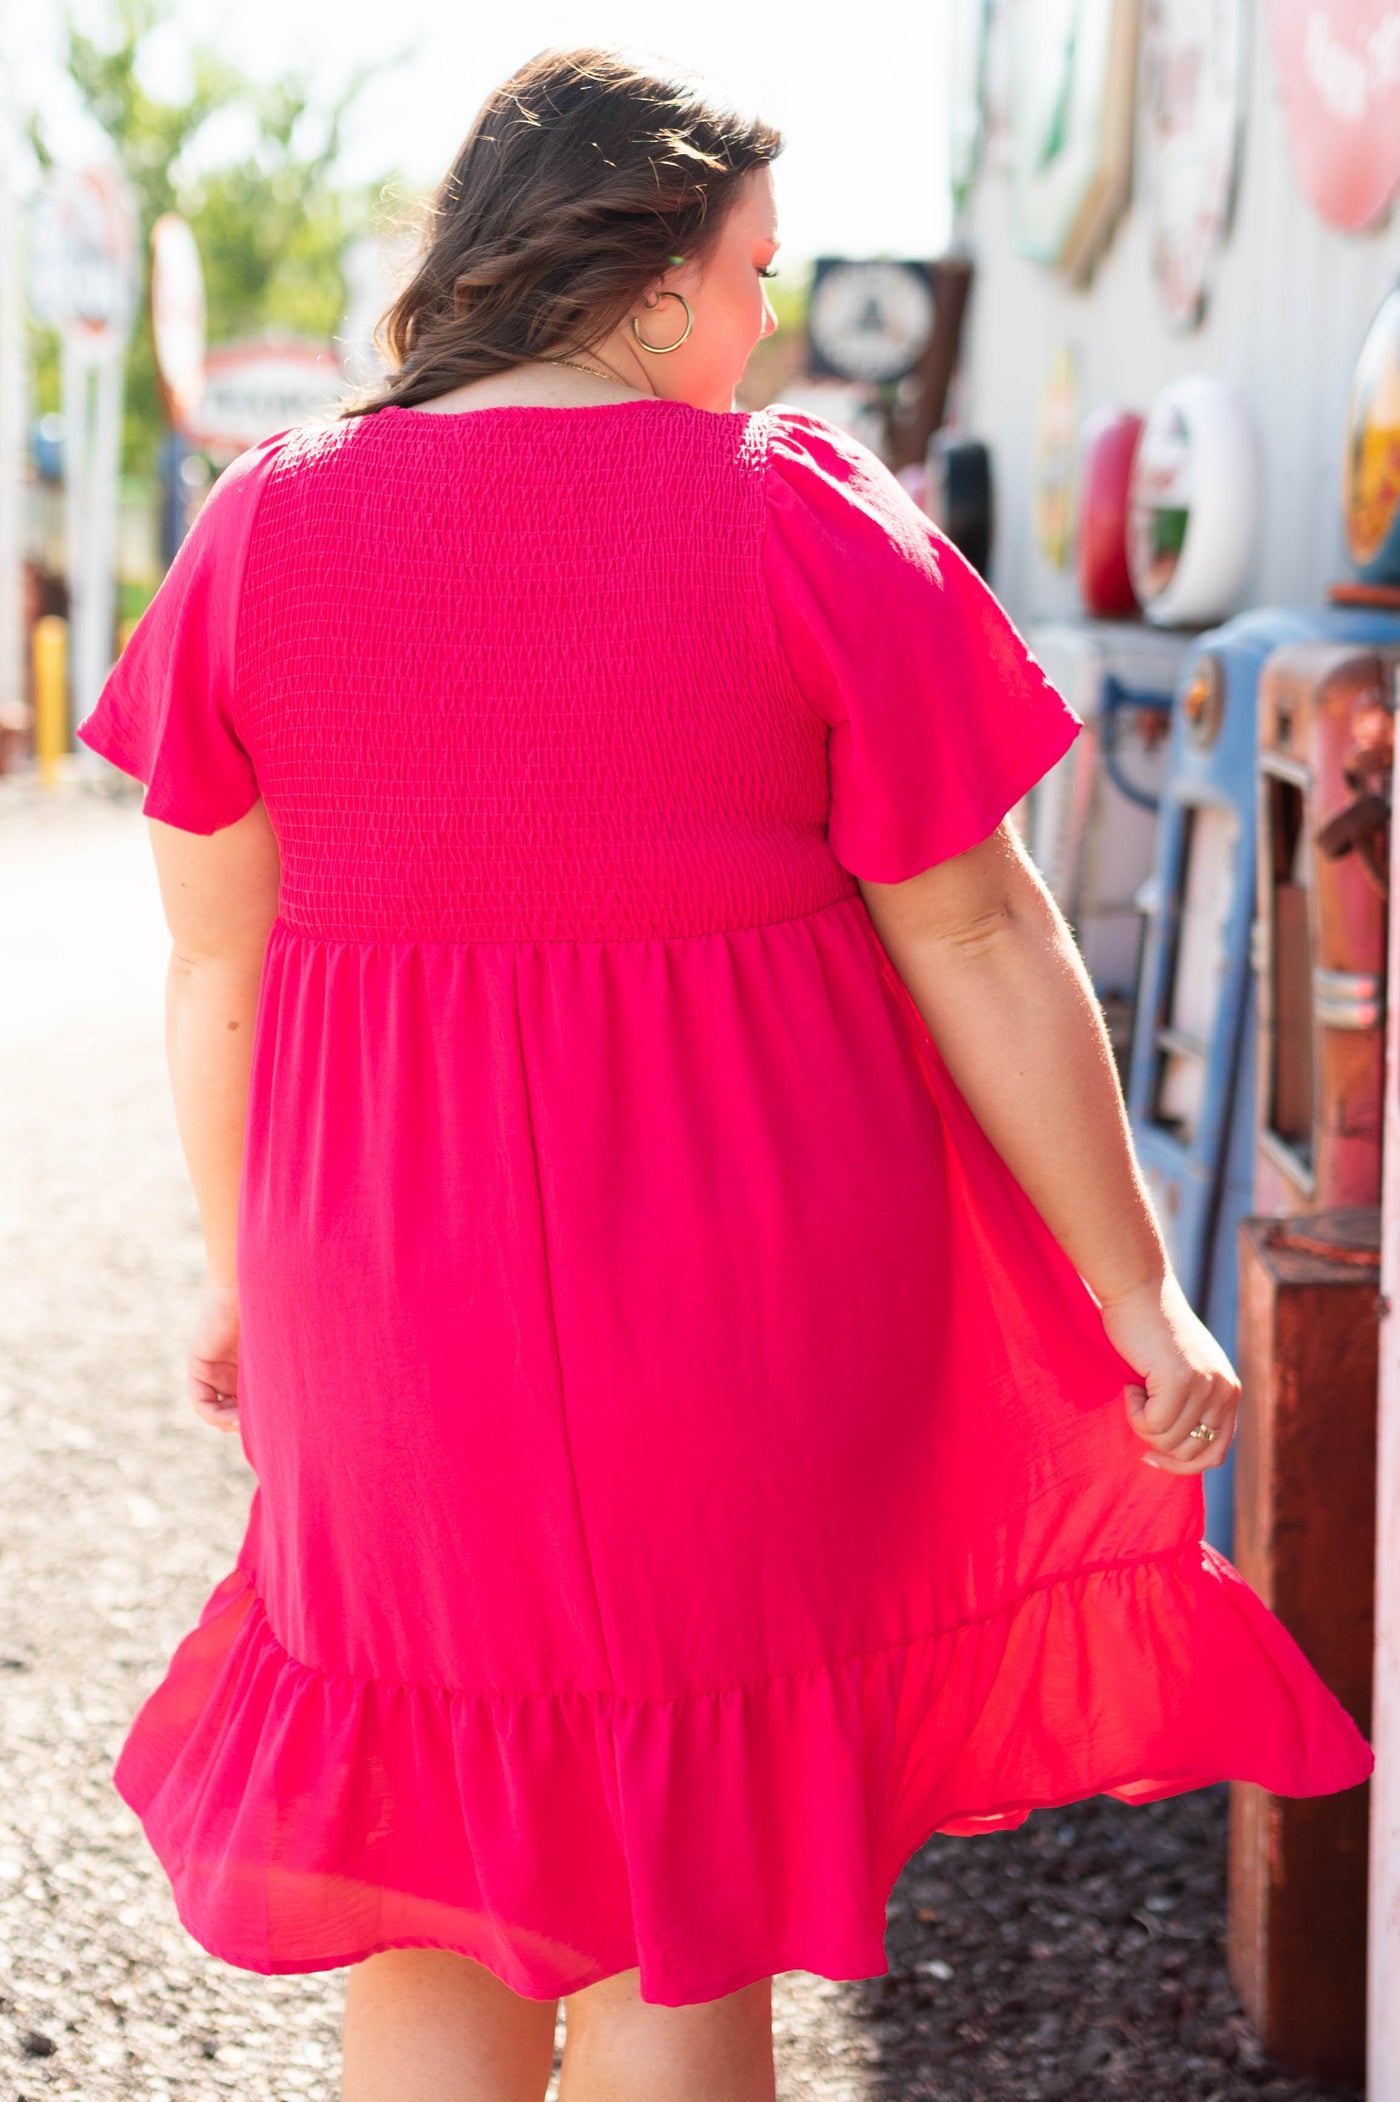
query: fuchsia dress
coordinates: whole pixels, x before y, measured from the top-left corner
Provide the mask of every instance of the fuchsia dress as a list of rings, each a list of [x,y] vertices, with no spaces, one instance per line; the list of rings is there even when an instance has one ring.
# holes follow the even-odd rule
[[[226,470],[79,736],[143,783],[151,817],[210,834],[264,801],[281,850],[281,889],[258,996],[238,1229],[241,1433],[258,1483],[243,1551],[133,1723],[115,1776],[167,1869],[187,1928],[214,1954],[255,1971],[313,1971],[407,1944],[464,1951],[524,1995],[548,1998],[636,1965],[647,2001],[698,2002],[791,1967],[843,1978],[884,1972],[885,1899],[908,1856],[934,1831],[976,1832],[1100,1790],[1136,1801],[1235,1776],[1301,1795],[1360,1783],[1368,1747],[1281,1626],[1201,1536],[1201,1485],[1144,1468],[1095,1300],[966,1106],[876,936],[855,878],[895,883],[982,840],[1081,729],[987,586],[863,444],[797,408],[722,413],[655,401],[377,415],[278,434]]]

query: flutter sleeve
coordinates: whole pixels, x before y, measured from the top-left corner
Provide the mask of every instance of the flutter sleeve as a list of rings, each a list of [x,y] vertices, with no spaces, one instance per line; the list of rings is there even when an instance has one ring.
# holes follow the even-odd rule
[[[868,446],[818,416],[776,403],[769,409],[764,564],[770,608],[795,682],[829,726],[829,845],[850,873],[873,882],[901,882],[987,838],[1031,786],[1067,751],[1084,724],[1044,672],[989,585]]]
[[[87,716],[76,725],[75,737],[147,787],[141,810],[148,816],[205,836],[232,824],[252,808],[260,794],[253,761],[236,728],[236,629],[241,581],[252,522],[267,470],[287,432],[282,432],[242,453],[217,479]]]

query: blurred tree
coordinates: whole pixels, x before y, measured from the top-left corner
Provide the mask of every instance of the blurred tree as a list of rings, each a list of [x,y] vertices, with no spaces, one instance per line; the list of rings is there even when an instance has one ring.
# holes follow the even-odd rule
[[[191,51],[189,93],[180,101],[160,101],[148,93],[140,77],[148,39],[171,18],[174,0],[115,0],[112,39],[101,43],[66,18],[66,66],[87,108],[108,135],[139,204],[143,260],[152,223],[164,210],[179,210],[191,223],[204,261],[210,342],[272,326],[328,337],[342,318],[345,294],[339,256],[349,236],[374,222],[376,203],[389,181],[349,187],[336,181],[344,123],[371,74],[365,67],[325,106],[306,77],[296,73],[267,84],[253,82],[206,48]],[[162,426],[149,328],[143,307],[128,354],[123,454],[125,473],[152,473]],[[57,407],[57,368],[52,337],[35,345],[40,407]],[[200,152],[212,119],[231,131],[239,150],[220,159]],[[52,160],[40,126],[30,134],[43,164]]]

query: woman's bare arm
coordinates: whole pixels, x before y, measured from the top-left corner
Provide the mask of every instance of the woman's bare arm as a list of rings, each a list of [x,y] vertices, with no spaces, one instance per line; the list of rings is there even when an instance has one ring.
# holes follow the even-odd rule
[[[860,883],[872,922],[963,1097],[1102,1307],[1109,1338],[1145,1376],[1145,1388],[1126,1390],[1135,1428],[1156,1447],[1157,1463],[1176,1473],[1220,1463],[1228,1449],[1240,1387],[1226,1354],[1191,1311],[1171,1268],[1134,1152],[1112,1050],[1093,989],[1071,931],[1007,822],[984,842],[899,884]],[[1193,1443],[1187,1433],[1202,1420],[1220,1431],[1214,1444]]]
[[[225,1429],[236,1426],[237,1283],[235,1257],[238,1193],[242,1168],[253,1024],[264,952],[278,900],[280,857],[265,807],[260,800],[244,818],[208,837],[148,819],[165,917],[173,942],[166,980],[165,1040],[177,1125],[201,1220],[206,1254],[206,1293],[191,1358],[191,1397],[204,1418]],[[229,1395],[230,1404],[217,1403],[214,1394]]]
[[[872,921],[965,1099],[1068,1255],[1102,1303],[1162,1279],[1170,1266],[1135,1158],[1112,1050],[1088,974],[1069,928],[1015,835],[1004,824],[987,841],[899,885],[861,883]]]

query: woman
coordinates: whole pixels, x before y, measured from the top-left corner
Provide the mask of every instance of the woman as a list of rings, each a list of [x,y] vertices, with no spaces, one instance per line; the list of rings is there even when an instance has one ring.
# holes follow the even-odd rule
[[[770,1975],[882,1973],[885,1900],[906,1859],[934,1830],[976,1832],[1100,1790],[1138,1801],[1237,1775],[1292,1794],[1359,1783],[1369,1751],[1277,1622],[1201,1537],[1200,1473],[1228,1451],[1240,1385],[1174,1280],[1132,1153],[1106,1034],[1071,937],[1004,819],[1081,729],[984,583],[864,446],[815,415],[731,407],[748,352],[772,327],[775,130],[612,52],[545,51],[489,97],[441,191],[421,264],[387,320],[390,378],[338,420],[270,438],[226,470],[80,734],[142,783],[171,931],[168,1060],[209,1262],[190,1385],[201,1416],[241,1435],[258,1483],[243,1553],[135,1721],[117,1772],[206,1948],[268,1973],[347,1965],[346,2102],[539,2102],[560,1996],[566,2000],[565,2102],[757,2102],[772,2095]]]

